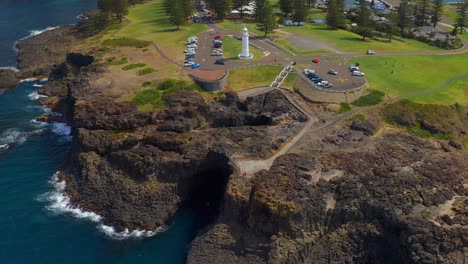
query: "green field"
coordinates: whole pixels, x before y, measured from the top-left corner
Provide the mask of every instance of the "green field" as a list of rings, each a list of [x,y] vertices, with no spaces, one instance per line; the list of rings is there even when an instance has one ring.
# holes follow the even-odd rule
[[[348,62],[352,63],[359,62],[361,70],[365,73],[369,82],[370,88],[382,90],[388,95],[392,97],[403,96],[438,88],[445,84],[450,78],[465,74],[466,76],[459,80],[453,82],[437,91],[410,97],[413,101],[424,103],[441,104],[447,105],[457,103],[464,105],[468,105],[468,70],[466,67],[468,60],[468,53],[463,54],[436,56],[438,55],[416,56],[395,56],[391,57],[387,56],[370,56],[353,58]]]
[[[264,36],[264,32],[260,31],[256,29],[256,24],[253,20],[251,21],[244,19],[243,23],[231,20],[225,20],[217,25],[221,27],[222,28],[228,30],[238,30],[240,35],[242,28],[243,30],[243,25],[246,25],[249,31],[250,32],[260,36]]]
[[[229,73],[229,81],[230,87],[232,91],[239,91],[251,88],[263,86],[269,86],[275,79],[279,74],[283,68],[279,66],[257,66],[259,67],[254,67],[232,70]]]
[[[224,38],[223,39],[223,57],[227,59],[233,60],[234,59],[238,59],[238,55],[241,53],[242,49],[242,45],[241,41],[230,37],[226,37]],[[263,58],[264,54],[259,50],[251,46],[249,48],[251,54],[253,54],[253,60],[257,60]]]
[[[398,40],[394,40],[390,43],[385,40],[381,41],[371,40],[362,41],[362,37],[354,33],[344,30],[329,30],[325,24],[308,23],[303,26],[290,26],[282,28],[281,30],[314,38],[316,38],[334,45],[336,48],[346,52],[364,52],[369,49],[379,52],[385,51],[390,52],[412,51],[433,50],[438,50],[440,49],[415,40],[405,39],[402,41]]]
[[[117,33],[115,37],[122,37],[138,39],[150,41],[154,41],[163,48],[168,49],[173,49],[179,47],[182,49],[188,37],[202,32],[206,30],[206,25],[202,24],[192,24],[185,26],[181,26],[180,30],[176,31],[176,26],[170,24],[168,16],[164,8],[164,0],[152,0],[145,4],[136,7],[129,10],[127,17],[131,22],[130,24]]]
[[[330,53],[331,51],[325,49],[313,50],[305,50],[299,49],[291,43],[288,41],[284,39],[278,39],[274,41],[276,42],[275,43],[292,52],[298,55],[304,55],[317,54],[321,54]]]

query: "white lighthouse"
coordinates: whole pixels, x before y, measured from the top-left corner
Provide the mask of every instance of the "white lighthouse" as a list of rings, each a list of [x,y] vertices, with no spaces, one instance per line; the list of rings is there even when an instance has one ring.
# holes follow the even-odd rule
[[[239,58],[242,59],[252,59],[253,57],[253,56],[249,51],[249,35],[248,30],[245,25],[244,28],[242,32],[242,51],[240,55],[239,53]]]

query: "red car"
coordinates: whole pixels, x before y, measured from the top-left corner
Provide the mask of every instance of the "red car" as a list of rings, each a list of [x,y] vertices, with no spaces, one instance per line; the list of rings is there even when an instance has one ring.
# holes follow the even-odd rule
[[[319,59],[317,58],[315,58],[311,61],[314,63],[319,63]]]
[[[216,39],[221,39],[223,37],[221,35],[217,35],[213,38]]]

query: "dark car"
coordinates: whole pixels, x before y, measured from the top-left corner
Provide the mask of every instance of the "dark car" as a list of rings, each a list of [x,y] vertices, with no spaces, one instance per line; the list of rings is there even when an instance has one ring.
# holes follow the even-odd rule
[[[226,64],[225,63],[225,60],[223,59],[217,59],[216,61],[215,59],[215,64],[222,65]]]

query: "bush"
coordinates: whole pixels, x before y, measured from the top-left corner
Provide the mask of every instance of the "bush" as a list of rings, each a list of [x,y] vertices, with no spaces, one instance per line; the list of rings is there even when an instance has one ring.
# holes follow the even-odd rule
[[[122,70],[126,70],[125,71],[133,69],[143,67],[147,65],[143,63],[139,63],[137,64],[130,64],[123,67]]]
[[[152,42],[140,40],[129,38],[116,38],[114,39],[109,39],[105,40],[102,44],[105,46],[122,47],[129,47],[142,48],[147,46]]]
[[[127,58],[123,58],[119,60],[109,59],[104,63],[107,65],[122,65],[128,63],[128,59]]]
[[[366,120],[366,116],[365,116],[362,114],[356,114],[358,115],[354,115],[352,119],[352,121],[364,121]]]
[[[383,101],[383,97],[385,96],[385,93],[381,91],[377,90],[371,90],[370,89],[369,94],[362,96],[358,99],[352,102],[351,104],[357,106],[361,107],[365,106],[369,106],[378,104]]]
[[[340,102],[340,108],[338,112],[341,114],[342,113],[344,113],[350,111],[352,108],[350,104],[346,102],[342,102],[341,104]]]
[[[148,87],[152,85],[154,83],[151,81],[146,81],[142,83],[143,88],[144,87]]]
[[[152,68],[147,68],[140,70],[136,73],[140,76],[149,74],[157,71],[156,69]]]

